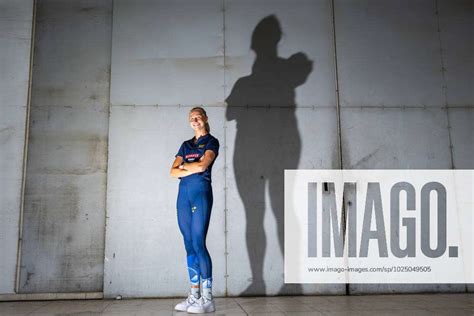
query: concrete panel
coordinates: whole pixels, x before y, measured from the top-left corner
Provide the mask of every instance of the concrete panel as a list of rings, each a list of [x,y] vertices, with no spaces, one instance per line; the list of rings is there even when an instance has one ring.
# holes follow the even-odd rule
[[[228,242],[228,279],[229,296],[296,294],[345,294],[345,285],[318,284],[306,284],[302,285],[284,284],[283,265],[283,207],[284,169],[309,168],[339,168],[338,157],[336,120],[335,109],[324,108],[318,109],[301,108],[297,110],[289,108],[272,108],[268,109],[252,107],[246,108],[238,107],[232,108],[232,104],[227,110],[228,121],[226,130],[227,150],[227,174]]]
[[[123,106],[113,106],[111,110],[108,177],[106,246],[105,265],[104,297],[113,297],[120,294],[124,297],[183,296],[190,289],[183,238],[178,226],[176,204],[179,180],[169,177],[169,171],[175,155],[183,141],[191,138],[194,134],[187,121],[190,107]],[[217,296],[225,295],[225,233],[224,160],[225,155],[224,140],[223,108],[215,108],[207,107],[207,111],[211,128],[211,134],[218,138],[221,146],[219,155],[213,167],[212,181],[214,201],[207,239],[207,246],[211,256],[213,268],[213,294]]]
[[[69,1],[47,0],[38,0],[38,14],[36,28],[36,37],[34,75],[32,97],[35,106],[45,106],[43,105],[85,107],[100,111],[104,111],[104,104],[109,103],[110,61],[111,22],[112,1],[82,0]]]
[[[0,7],[1,13],[0,20],[0,45],[1,49],[0,70],[0,78],[1,82],[0,89],[0,106],[15,106],[20,105],[26,108],[28,93],[29,75],[29,71],[33,10],[33,1],[29,0],[22,0],[18,1],[10,0],[0,0]]]
[[[447,101],[450,106],[468,106],[473,107],[474,103],[474,91],[473,87],[474,73],[474,57],[473,32],[474,28],[473,9],[473,2],[469,0],[458,0],[454,1],[446,0],[439,0],[438,4],[442,49],[444,64],[446,70],[445,74],[447,89]]]
[[[18,1],[14,0],[0,0],[0,113],[0,172],[0,251],[1,255],[0,266],[0,293],[15,293],[15,282],[18,246],[20,209],[23,172],[23,163],[28,94],[30,62],[31,38],[33,14],[33,0]]]
[[[230,0],[225,2],[226,88],[227,94],[236,84],[237,80],[253,73],[255,81],[250,86],[259,93],[265,92],[260,99],[241,100],[246,103],[251,102],[255,105],[286,106],[335,106],[334,51],[332,36],[332,18],[330,5],[331,1],[323,0],[272,1],[268,0]],[[264,19],[272,14],[274,18]],[[281,33],[281,40],[277,40]]]
[[[345,169],[450,169],[451,164],[447,125],[446,111],[439,109],[411,109],[407,110],[370,108],[362,109],[352,109],[344,108],[341,113],[341,126],[343,153],[343,164]],[[465,284],[350,284],[350,294],[387,293],[434,292],[460,292],[465,290]]]
[[[114,21],[113,38],[111,104],[116,105],[140,105],[215,104],[222,103],[223,97],[223,27],[222,2],[214,0],[192,1],[179,0],[137,1],[120,0],[114,2]]]
[[[408,0],[396,1],[385,0],[379,1],[341,1],[337,0],[335,6],[338,62],[341,106],[398,106],[402,105],[415,106],[444,106],[443,84],[441,72],[441,61],[435,3],[431,0],[412,1]]]
[[[343,153],[343,165],[345,169],[451,169],[450,158],[446,111],[439,109],[408,109],[404,110],[396,109],[365,108],[361,109],[342,109],[341,114],[341,126]]]
[[[20,293],[57,292],[84,292],[101,291],[103,287],[103,272],[108,116],[109,70],[110,64],[112,1],[38,1],[33,76],[33,85],[25,200],[20,286]]]
[[[450,108],[449,112],[451,128],[451,135],[453,147],[453,156],[455,169],[474,169],[474,108],[462,108],[456,109]]]

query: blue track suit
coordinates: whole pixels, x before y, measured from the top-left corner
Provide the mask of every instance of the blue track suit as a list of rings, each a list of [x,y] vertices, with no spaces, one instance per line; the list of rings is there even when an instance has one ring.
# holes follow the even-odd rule
[[[204,172],[197,173],[184,177],[180,177],[179,190],[177,200],[177,215],[179,228],[183,236],[185,247],[187,254],[187,261],[189,276],[192,283],[200,282],[199,278],[212,280],[212,262],[205,243],[208,228],[210,219],[213,200],[213,196],[211,182],[211,175],[212,167],[218,155],[219,145],[217,138],[209,134],[199,137],[197,143],[194,143],[194,138],[183,142],[178,152],[174,157],[181,156],[185,162],[198,162],[207,149],[214,151],[216,157]]]

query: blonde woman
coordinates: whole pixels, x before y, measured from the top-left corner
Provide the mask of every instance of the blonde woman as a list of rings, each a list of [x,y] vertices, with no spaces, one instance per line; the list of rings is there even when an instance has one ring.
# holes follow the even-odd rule
[[[215,312],[215,306],[212,294],[212,262],[205,243],[208,228],[210,219],[213,200],[211,181],[211,171],[219,150],[219,140],[210,134],[210,129],[206,112],[202,107],[194,107],[189,113],[189,123],[194,132],[194,137],[183,142],[176,155],[170,171],[171,176],[180,179],[177,201],[177,215],[179,228],[183,236],[187,257],[187,264],[188,272],[191,283],[191,290],[188,298],[176,305],[175,310],[193,313]],[[200,285],[202,281],[202,293],[200,293]]]

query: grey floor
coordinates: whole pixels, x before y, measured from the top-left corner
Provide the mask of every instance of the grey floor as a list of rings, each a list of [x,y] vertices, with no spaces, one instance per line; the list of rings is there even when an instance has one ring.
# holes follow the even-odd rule
[[[215,315],[352,315],[447,315],[453,316],[460,315],[474,315],[474,293],[472,294],[438,294],[394,295],[348,296],[315,296],[269,297],[216,298],[216,309]],[[126,299],[122,300],[81,300],[10,302],[0,302],[0,315],[188,315],[187,313],[173,311],[173,306],[182,299]]]

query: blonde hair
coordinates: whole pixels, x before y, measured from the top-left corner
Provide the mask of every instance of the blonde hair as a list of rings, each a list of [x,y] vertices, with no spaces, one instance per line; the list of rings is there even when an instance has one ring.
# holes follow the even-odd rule
[[[206,117],[207,119],[207,114],[205,110],[203,110],[205,109],[199,106],[196,107],[192,108],[190,111],[190,113],[194,111],[200,111],[202,115]],[[205,123],[205,128],[208,133],[210,133],[210,127],[208,122]]]

